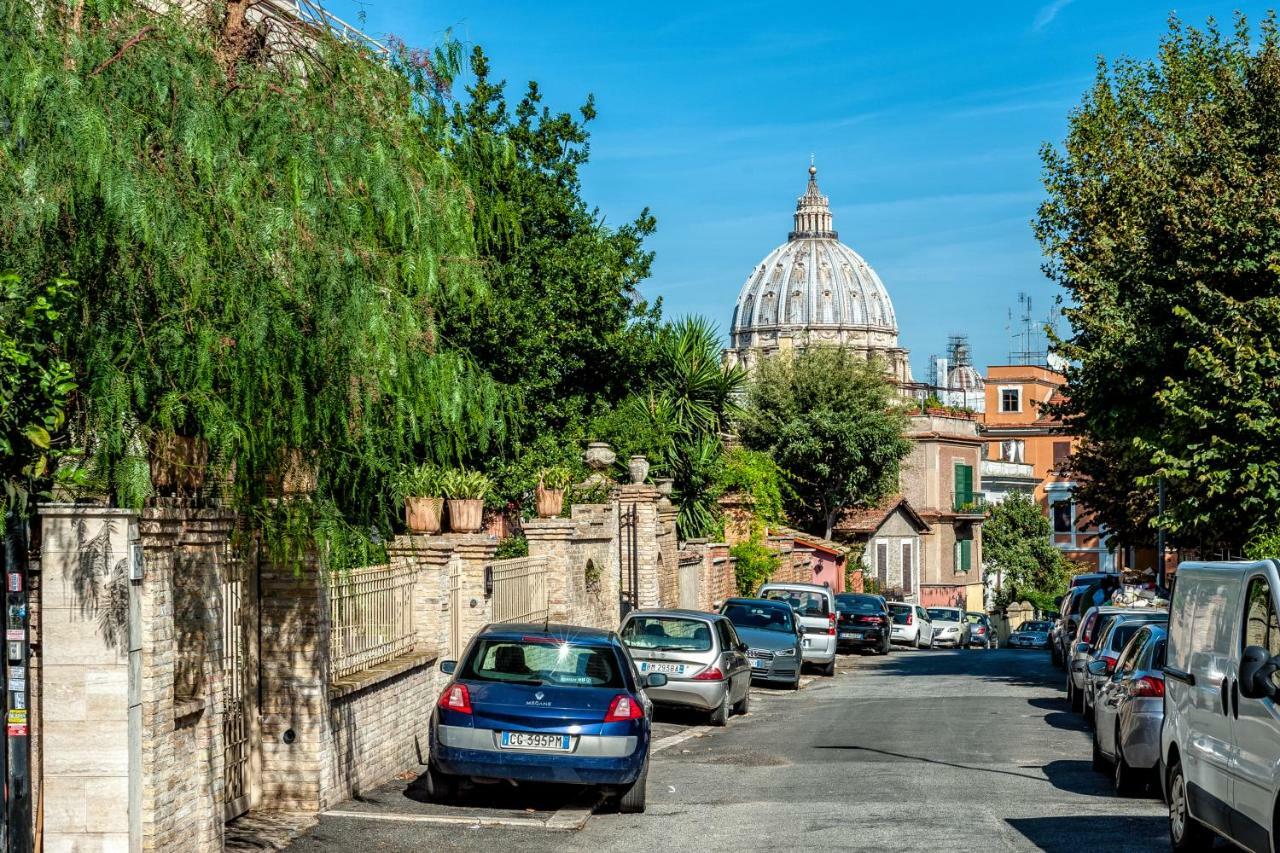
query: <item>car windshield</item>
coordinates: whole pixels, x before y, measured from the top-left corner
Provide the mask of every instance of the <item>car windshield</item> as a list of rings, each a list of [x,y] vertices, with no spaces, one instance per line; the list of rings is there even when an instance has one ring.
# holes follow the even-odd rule
[[[827,594],[812,591],[789,589],[773,589],[765,591],[763,597],[770,600],[782,601],[788,603],[798,612],[805,616],[814,617],[825,617],[829,615]]]
[[[1021,632],[1048,632],[1051,628],[1049,622],[1033,621],[1024,624],[1017,630]]]
[[[843,612],[865,614],[877,614],[883,612],[880,600],[874,597],[857,595],[853,596],[839,595],[836,599],[836,611]]]
[[[791,633],[795,631],[790,610],[786,608],[762,603],[732,602],[726,604],[722,612],[737,628],[752,628]]]
[[[614,649],[604,646],[576,645],[571,642],[548,637],[524,637],[517,639],[480,639],[461,669],[459,678],[466,680],[527,685],[608,688],[625,688],[620,661]]]
[[[961,621],[960,611],[948,608],[929,608],[928,612],[931,618],[935,620],[954,621],[958,622]]]
[[[658,616],[635,616],[628,621],[621,631],[621,638],[632,649],[701,652],[712,650],[712,632],[710,623],[698,619]]]

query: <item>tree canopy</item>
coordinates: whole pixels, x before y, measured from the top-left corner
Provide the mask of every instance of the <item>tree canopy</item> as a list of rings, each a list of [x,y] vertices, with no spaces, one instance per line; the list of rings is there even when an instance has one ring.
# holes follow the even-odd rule
[[[1212,22],[1204,29],[1187,28],[1174,19],[1154,61],[1100,62],[1094,86],[1071,116],[1064,146],[1043,150],[1047,196],[1035,228],[1048,258],[1047,270],[1065,289],[1071,331],[1055,347],[1070,362],[1061,413],[1083,440],[1071,463],[1081,483],[1078,495],[1122,543],[1151,542],[1158,521],[1184,546],[1224,547],[1234,552],[1280,513],[1280,307],[1280,49],[1274,16],[1267,17],[1256,44],[1243,17],[1225,34]],[[1157,520],[1157,484],[1167,483],[1167,511]]]
[[[748,448],[768,452],[788,476],[794,495],[787,512],[791,519],[812,531],[829,537],[838,513],[846,507],[874,505],[898,489],[899,465],[912,445],[903,435],[908,421],[878,360],[866,361],[845,348],[818,346],[800,353],[763,360],[751,385],[740,427],[741,440]]]
[[[1055,599],[1066,591],[1071,572],[1068,562],[1053,544],[1049,522],[1040,507],[1027,495],[1013,493],[992,508],[982,529],[984,562],[988,573],[999,572],[1000,586],[995,602],[997,609],[1002,609],[1015,601],[1028,601],[1042,611],[1052,611]]]

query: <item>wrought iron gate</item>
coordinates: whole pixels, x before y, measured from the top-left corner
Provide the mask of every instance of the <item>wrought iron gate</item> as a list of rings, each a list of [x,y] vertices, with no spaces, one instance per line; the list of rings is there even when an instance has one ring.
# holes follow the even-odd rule
[[[226,572],[222,586],[222,623],[223,677],[225,696],[223,712],[224,760],[224,818],[229,820],[247,811],[256,803],[260,737],[257,708],[257,676],[258,672],[256,560],[233,558],[226,561]]]
[[[449,593],[448,608],[449,616],[451,657],[456,660],[460,659],[467,638],[462,636],[462,599],[461,595],[462,579],[462,566],[460,561],[456,561],[450,566],[449,577]]]

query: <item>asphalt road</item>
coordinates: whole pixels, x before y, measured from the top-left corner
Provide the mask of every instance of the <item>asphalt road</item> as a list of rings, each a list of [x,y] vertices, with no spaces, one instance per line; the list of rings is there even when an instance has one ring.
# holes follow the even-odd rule
[[[977,651],[896,651],[888,657],[856,656],[843,659],[835,679],[815,678],[799,693],[756,689],[749,717],[735,718],[727,729],[704,730],[696,718],[661,715],[655,737],[662,748],[651,760],[647,813],[633,816],[591,812],[591,802],[529,790],[481,789],[462,806],[442,807],[425,802],[413,779],[390,785],[328,814],[288,850],[298,853],[447,850],[504,851],[787,850],[939,851],[1049,851],[1053,853],[1168,851],[1165,808],[1155,795],[1121,799],[1112,794],[1108,779],[1090,769],[1089,731],[1063,700],[1062,677],[1043,652]]]

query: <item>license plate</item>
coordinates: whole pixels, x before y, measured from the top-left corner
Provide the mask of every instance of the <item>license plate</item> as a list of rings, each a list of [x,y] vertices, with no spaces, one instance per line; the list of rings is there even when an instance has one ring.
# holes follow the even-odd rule
[[[502,748],[560,751],[568,751],[570,747],[570,736],[566,735],[503,731],[501,737],[501,744]]]
[[[840,638],[851,639],[862,639],[864,636],[863,632],[851,631],[844,631],[839,634]]]
[[[674,674],[683,674],[686,665],[677,663],[640,661],[639,665],[641,672],[646,673],[650,672]]]
[[[756,669],[767,669],[768,667],[767,663],[760,659],[753,659],[755,658],[749,660],[749,664],[751,668]]]

